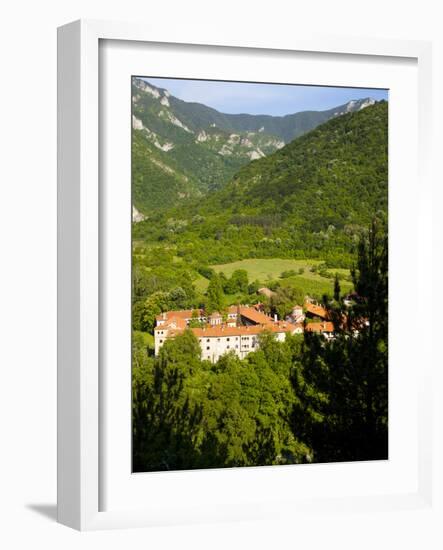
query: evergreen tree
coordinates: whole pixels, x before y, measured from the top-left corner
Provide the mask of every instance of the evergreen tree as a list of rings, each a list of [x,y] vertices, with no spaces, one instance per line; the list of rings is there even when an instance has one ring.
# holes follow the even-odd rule
[[[133,465],[134,471],[147,471],[185,469],[197,467],[198,461],[198,447],[197,442],[201,427],[202,405],[204,400],[205,390],[200,385],[205,378],[201,368],[199,343],[191,331],[186,331],[174,340],[167,341],[162,348],[158,357],[154,359],[148,358],[143,354],[138,341],[133,341]],[[201,374],[194,382],[194,386],[190,392],[189,383],[197,372]]]
[[[334,283],[334,300],[337,302],[339,302],[340,298],[340,290],[341,292],[339,280],[337,273],[335,276]]]
[[[224,295],[222,283],[218,274],[214,274],[211,279],[208,286],[207,293],[207,304],[206,309],[209,314],[215,311],[221,312],[224,307]]]
[[[358,460],[385,459],[388,455],[388,287],[387,236],[385,228],[374,222],[369,232],[360,239],[357,262],[353,272],[354,285],[358,296],[355,305],[346,309],[338,302],[330,302],[326,304],[335,329],[335,339],[326,342],[322,336],[306,332],[301,360],[297,365],[293,377],[295,391],[301,405],[293,411],[294,434],[314,449],[316,462]]]

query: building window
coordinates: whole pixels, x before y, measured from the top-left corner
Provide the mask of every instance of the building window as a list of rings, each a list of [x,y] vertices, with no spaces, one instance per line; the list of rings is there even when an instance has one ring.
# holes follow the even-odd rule
[[[227,349],[230,349],[230,347],[231,346],[227,345]]]
[[[163,343],[163,340],[162,339],[158,342]]]
[[[220,342],[220,338],[217,338],[217,341]]]
[[[210,350],[210,346],[207,346],[206,349],[209,350]]]
[[[227,341],[230,341],[230,338],[228,336]]]
[[[210,342],[210,339],[208,337],[207,342]]]

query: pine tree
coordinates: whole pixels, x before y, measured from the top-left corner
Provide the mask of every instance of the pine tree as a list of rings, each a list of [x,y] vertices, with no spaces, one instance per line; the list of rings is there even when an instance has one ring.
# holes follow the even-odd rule
[[[334,300],[337,302],[341,301],[340,300],[340,291],[341,293],[340,285],[338,277],[338,274],[335,275],[334,284]]]
[[[222,283],[218,274],[214,274],[211,279],[208,286],[207,293],[207,304],[206,309],[208,314],[209,314],[215,311],[221,312],[224,307],[224,295]]]
[[[335,338],[329,342],[312,333],[305,333],[305,340],[301,360],[294,374],[294,387],[301,404],[294,411],[294,434],[314,449],[316,462],[384,459],[388,456],[388,252],[386,228],[375,222],[367,233],[361,237],[358,248],[358,258],[352,274],[357,297],[355,304],[345,309],[342,304],[330,301],[326,303],[330,319],[334,322]]]

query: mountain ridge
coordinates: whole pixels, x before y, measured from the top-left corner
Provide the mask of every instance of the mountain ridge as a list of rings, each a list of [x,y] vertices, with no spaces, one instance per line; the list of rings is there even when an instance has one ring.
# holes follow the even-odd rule
[[[134,77],[132,83],[132,121],[133,135],[132,144],[133,202],[138,212],[145,216],[154,210],[169,208],[189,197],[200,197],[223,186],[244,166],[250,162],[266,156],[284,147],[288,139],[302,135],[330,118],[360,110],[375,103],[371,98],[355,100],[325,111],[304,111],[279,117],[269,115],[225,114],[205,105],[194,102],[187,102],[175,97],[164,88],[158,88],[142,78]]]
[[[315,126],[335,116],[339,116],[348,112],[353,112],[374,104],[376,101],[372,98],[368,97],[359,99],[353,99],[347,102],[328,109],[320,110],[304,110],[282,115],[255,114],[243,113],[224,113],[202,103],[185,101],[174,96],[166,89],[155,86],[142,78],[136,79],[142,82],[150,88],[160,94],[160,97],[167,97],[169,102],[176,106],[183,107],[183,104],[206,112],[209,120],[206,125],[213,123],[217,124],[217,119],[220,123],[220,129],[226,129],[258,132],[264,124],[269,121],[277,122],[277,125],[272,126],[275,130],[268,133],[274,134],[282,139],[287,143],[312,128],[307,120],[302,120],[312,116],[316,117]],[[275,131],[278,127],[278,123],[284,123],[284,128],[279,131]],[[250,125],[241,126],[241,122],[250,121]],[[266,126],[262,131],[266,131]],[[255,124],[251,123],[255,120]]]
[[[321,257],[336,266],[349,267],[349,252],[363,228],[368,226],[375,217],[386,218],[388,205],[388,102],[379,102],[365,109],[332,119],[269,155],[251,162],[239,170],[229,183],[196,201],[192,199],[153,218],[153,223],[142,222],[134,227],[134,238],[175,247],[188,262],[198,258],[203,265],[225,263],[248,258],[314,258]]]

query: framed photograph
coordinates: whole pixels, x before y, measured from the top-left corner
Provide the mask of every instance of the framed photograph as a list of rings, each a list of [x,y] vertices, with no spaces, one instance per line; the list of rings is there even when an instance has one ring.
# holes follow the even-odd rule
[[[429,43],[298,36],[254,43],[245,40],[167,35],[136,25],[81,20],[59,28],[58,253],[59,302],[58,411],[58,521],[79,530],[277,517],[333,509],[385,510],[431,506],[430,376],[431,349],[423,349],[425,305],[432,297],[422,266],[430,262],[428,153],[430,137],[430,48]]]

